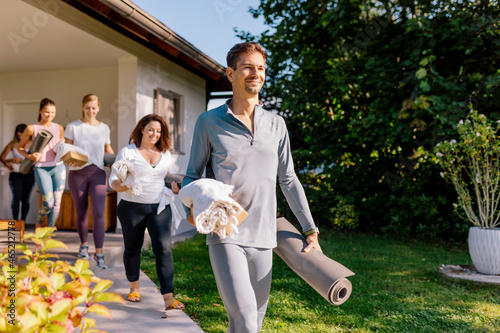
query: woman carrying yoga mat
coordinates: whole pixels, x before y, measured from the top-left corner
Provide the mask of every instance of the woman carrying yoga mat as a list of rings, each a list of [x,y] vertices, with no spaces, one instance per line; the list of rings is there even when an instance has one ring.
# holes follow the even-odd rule
[[[88,258],[88,217],[89,213],[88,200],[89,195],[92,207],[93,227],[92,233],[94,241],[95,251],[93,259],[99,269],[109,268],[104,261],[103,248],[105,233],[105,209],[107,189],[107,181],[104,163],[104,153],[115,154],[110,144],[110,130],[108,125],[97,120],[97,115],[100,109],[100,105],[97,95],[89,94],[82,98],[82,118],[66,125],[65,142],[81,148],[89,155],[89,162],[79,168],[74,162],[69,164],[68,186],[76,209],[77,217],[77,229],[81,243],[77,256],[81,258]]]
[[[183,182],[183,186],[200,179],[207,166],[212,170],[215,179],[225,184],[234,186],[232,197],[249,215],[238,227],[238,233],[232,233],[223,239],[216,235],[207,235],[207,243],[212,267],[219,292],[229,318],[229,333],[254,333],[261,330],[270,294],[273,248],[277,246],[276,231],[276,216],[277,212],[276,183],[277,178],[289,205],[302,226],[308,244],[303,251],[309,252],[313,247],[321,251],[318,241],[318,230],[312,218],[305,193],[294,171],[287,128],[283,118],[265,110],[259,100],[259,94],[265,79],[265,50],[258,43],[239,43],[228,52],[226,74],[232,84],[233,98],[220,107],[201,114],[196,122],[187,172]]]
[[[129,145],[121,149],[118,154],[110,176],[111,187],[122,194],[120,202],[117,208],[117,215],[121,222],[125,249],[123,256],[127,280],[130,284],[130,292],[127,297],[130,302],[141,302],[139,287],[140,259],[145,230],[147,228],[151,239],[152,247],[156,260],[156,269],[166,310],[171,309],[183,309],[185,305],[174,299],[173,290],[174,267],[171,245],[171,224],[180,219],[172,200],[173,195],[179,192],[178,184],[174,180],[171,184],[172,190],[166,188],[164,180],[173,163],[169,150],[171,144],[167,126],[163,118],[155,114],[151,114],[142,118],[138,123],[130,136]],[[123,175],[117,176],[117,169],[122,169],[128,166],[133,173],[134,182],[140,183],[140,191],[129,191],[129,187],[122,184],[130,184]],[[116,164],[121,164],[120,168],[116,168]]]
[[[42,197],[42,205],[38,213],[36,228],[41,227],[46,217],[48,218],[48,227],[55,227],[59,215],[62,196],[65,187],[66,173],[66,168],[62,162],[55,162],[55,154],[53,149],[64,137],[64,130],[62,126],[53,122],[56,114],[56,107],[55,102],[47,98],[43,98],[40,103],[38,121],[36,124],[28,125],[23,134],[18,149],[20,154],[36,163],[34,168],[35,180]],[[39,152],[27,153],[26,146],[28,142],[34,140],[38,133],[44,130],[50,132],[53,137],[43,149]]]

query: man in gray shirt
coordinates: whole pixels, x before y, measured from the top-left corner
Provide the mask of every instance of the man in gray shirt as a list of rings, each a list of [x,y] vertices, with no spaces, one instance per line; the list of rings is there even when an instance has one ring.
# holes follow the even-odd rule
[[[226,184],[234,186],[232,197],[248,212],[248,216],[238,228],[239,232],[228,235],[224,240],[215,235],[207,235],[211,263],[221,298],[226,308],[229,319],[228,333],[254,333],[260,331],[267,306],[270,291],[272,267],[272,250],[276,245],[276,183],[277,179],[290,207],[302,226],[308,245],[303,251],[309,252],[313,247],[321,251],[318,241],[318,230],[313,221],[303,188],[295,174],[287,129],[283,118],[263,109],[258,97],[265,79],[265,50],[258,43],[242,43],[234,45],[227,55],[227,76],[232,84],[233,98],[221,106],[201,114],[196,123],[187,172],[182,185],[201,178],[206,166],[212,170],[214,178]]]

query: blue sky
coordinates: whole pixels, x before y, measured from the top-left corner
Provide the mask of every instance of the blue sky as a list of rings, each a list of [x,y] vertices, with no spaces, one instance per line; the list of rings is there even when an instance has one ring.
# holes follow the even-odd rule
[[[262,18],[254,19],[248,11],[249,7],[257,8],[260,0],[131,0],[137,5],[181,36],[203,52],[224,66],[226,65],[225,59],[227,51],[235,44],[242,41],[235,36],[234,28],[250,32],[256,35],[268,29],[263,23]]]

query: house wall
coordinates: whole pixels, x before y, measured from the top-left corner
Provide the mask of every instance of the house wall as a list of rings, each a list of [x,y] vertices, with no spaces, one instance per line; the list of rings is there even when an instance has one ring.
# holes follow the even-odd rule
[[[162,58],[153,56],[149,57],[140,58],[137,64],[136,122],[145,115],[154,112],[154,91],[159,88],[164,90],[171,91],[181,96],[181,112],[183,119],[181,120],[183,131],[181,139],[181,153],[172,153],[173,162],[173,168],[170,172],[174,174],[185,174],[187,169],[194,128],[196,120],[200,114],[206,111],[205,97],[206,93],[205,80],[182,68]],[[178,234],[190,230],[193,228],[185,219],[176,231],[173,227],[172,234]],[[185,217],[183,206],[177,195],[174,200],[176,207],[183,218]],[[130,71],[130,67],[126,70]]]
[[[0,135],[0,145],[2,150],[13,137],[15,125],[20,122],[31,124],[37,122],[39,101],[46,96],[56,102],[57,112],[55,122],[65,126],[70,122],[81,118],[81,98],[88,93],[94,93],[99,96],[101,105],[98,119],[108,124],[111,130],[111,145],[116,151],[118,142],[117,113],[117,95],[118,67],[105,67],[43,72],[29,72],[4,74],[0,75],[0,120],[2,131]],[[12,196],[9,186],[8,175],[0,175],[0,218],[11,218],[10,204]],[[31,208],[26,222],[34,225],[38,204],[38,198],[36,185],[31,196],[30,204]]]
[[[138,119],[147,114],[154,112],[154,90],[160,88],[164,90],[171,91],[181,96],[181,112],[183,116],[181,120],[183,131],[181,142],[181,154],[173,153],[174,167],[173,173],[185,174],[187,167],[195,122],[199,115],[206,110],[205,97],[205,80],[178,66],[161,58],[154,61],[147,59],[140,59],[138,69],[137,96],[137,115]]]

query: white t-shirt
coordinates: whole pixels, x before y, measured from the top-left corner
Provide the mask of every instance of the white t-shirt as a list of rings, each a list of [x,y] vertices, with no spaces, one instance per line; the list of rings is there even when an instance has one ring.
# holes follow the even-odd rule
[[[93,126],[85,123],[80,120],[76,120],[68,124],[63,135],[68,139],[73,140],[73,145],[77,146],[85,150],[89,156],[89,162],[81,167],[70,167],[70,170],[79,170],[93,164],[104,170],[104,159],[105,145],[110,144],[110,131],[109,126],[102,122],[98,125]]]
[[[161,157],[158,163],[154,167],[148,163],[140,153],[134,142],[122,148],[119,152],[115,160],[118,161],[124,159],[132,163],[135,169],[135,181],[141,184],[142,190],[139,195],[133,195],[123,191],[121,199],[128,201],[137,203],[152,204],[160,203],[162,197],[164,192],[165,184],[165,178],[173,163],[170,152],[161,153]],[[118,179],[112,168],[112,170],[109,180],[110,185],[113,181]]]

